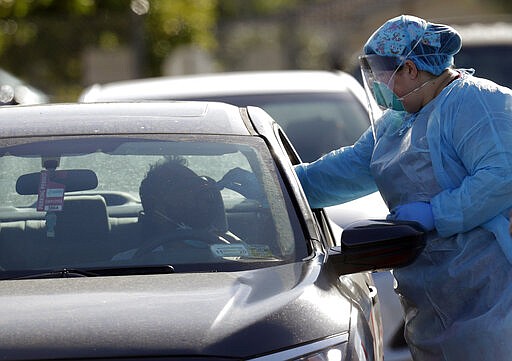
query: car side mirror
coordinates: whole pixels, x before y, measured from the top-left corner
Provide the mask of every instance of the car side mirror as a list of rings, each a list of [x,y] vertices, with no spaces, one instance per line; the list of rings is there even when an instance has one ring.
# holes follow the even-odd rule
[[[341,246],[332,247],[328,253],[327,266],[339,275],[368,271],[378,271],[387,270],[404,266],[413,262],[424,248],[425,244],[425,233],[419,224],[415,222],[375,220],[366,220],[353,223],[343,230],[341,237]]]

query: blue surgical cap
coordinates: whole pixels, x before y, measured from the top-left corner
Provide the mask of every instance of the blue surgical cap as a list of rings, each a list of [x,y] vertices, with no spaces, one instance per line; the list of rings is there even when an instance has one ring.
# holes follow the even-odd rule
[[[435,75],[439,75],[446,69],[453,65],[453,57],[460,49],[462,45],[462,41],[460,35],[451,27],[446,25],[431,23],[417,17],[408,15],[402,15],[389,20],[373,33],[364,46],[363,50],[366,55],[375,54],[383,56],[403,57],[404,56],[414,62],[419,70],[427,71]]]

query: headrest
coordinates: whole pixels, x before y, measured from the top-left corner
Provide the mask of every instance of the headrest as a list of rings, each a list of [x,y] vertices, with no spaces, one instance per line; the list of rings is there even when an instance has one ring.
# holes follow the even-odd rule
[[[63,211],[55,212],[57,219],[55,229],[57,237],[65,235],[83,239],[93,239],[97,237],[103,237],[109,232],[110,227],[105,199],[98,195],[88,195],[86,196],[66,196],[64,199]]]

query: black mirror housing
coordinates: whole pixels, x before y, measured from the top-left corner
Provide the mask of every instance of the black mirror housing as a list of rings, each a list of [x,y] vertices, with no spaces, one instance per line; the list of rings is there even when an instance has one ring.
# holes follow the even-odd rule
[[[66,192],[79,191],[95,189],[98,184],[98,179],[96,174],[92,170],[84,169],[69,169],[65,170],[58,170],[54,171],[53,178],[50,180],[63,184]],[[41,172],[37,172],[33,173],[25,174],[19,177],[16,183],[16,190],[19,195],[37,195],[39,191],[39,185],[41,177]]]
[[[349,227],[344,229],[341,238],[341,246],[333,247],[328,252],[327,266],[339,275],[368,271],[381,271],[401,267],[412,263],[425,247],[425,232],[417,222],[374,220],[365,220],[352,223]]]

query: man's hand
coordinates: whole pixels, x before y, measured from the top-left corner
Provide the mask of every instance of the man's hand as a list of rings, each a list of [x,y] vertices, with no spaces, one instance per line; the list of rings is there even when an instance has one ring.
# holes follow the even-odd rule
[[[240,168],[236,167],[227,172],[220,181],[216,182],[220,189],[227,188],[235,191],[241,194],[246,198],[255,199],[261,198],[262,194],[261,188],[259,183],[256,177],[253,173]]]

